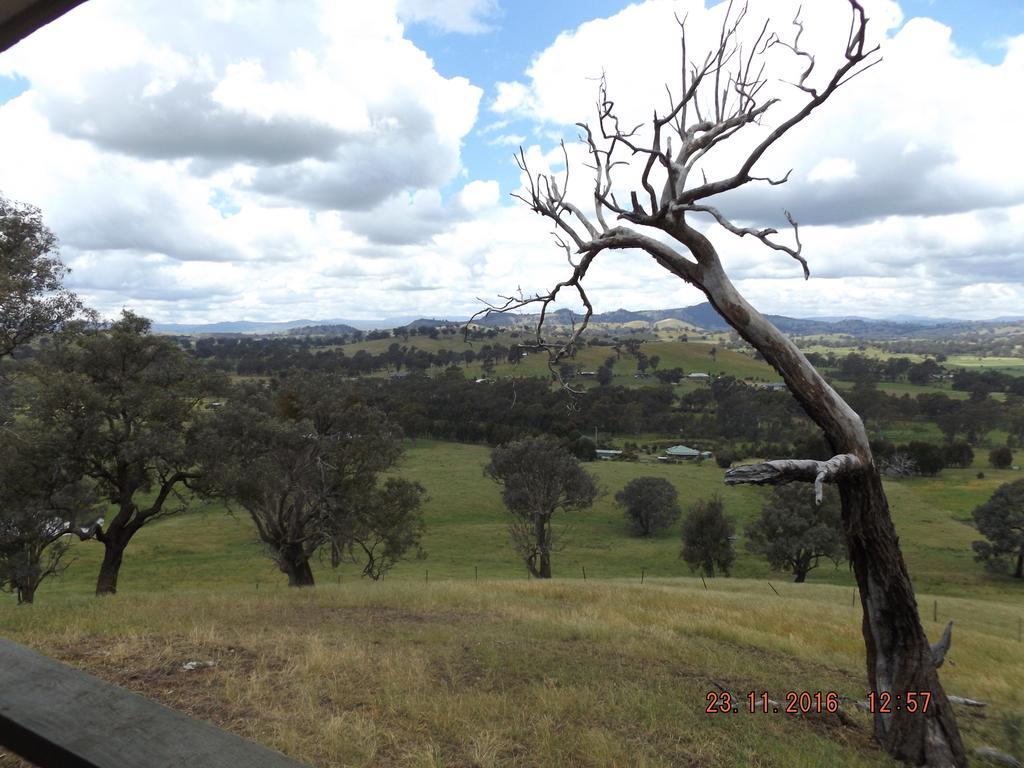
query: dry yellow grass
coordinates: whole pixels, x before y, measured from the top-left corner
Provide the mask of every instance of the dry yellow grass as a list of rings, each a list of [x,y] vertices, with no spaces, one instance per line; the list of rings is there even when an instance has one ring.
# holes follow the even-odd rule
[[[796,718],[780,714],[706,715],[706,695],[716,681],[735,691],[764,690],[780,700],[787,690],[835,690],[852,699],[864,698],[863,644],[848,587],[779,584],[777,597],[758,581],[714,580],[705,591],[699,580],[682,579],[640,584],[619,581],[542,583],[522,581],[352,584],[296,591],[117,595],[114,599],[70,599],[23,608],[0,605],[0,629],[12,639],[317,766],[752,766],[893,765],[871,744],[868,718],[848,703],[855,727],[831,718]],[[1001,745],[1000,716],[1021,711],[1024,674],[1020,643],[999,619],[1011,606],[943,598],[944,608],[959,618],[949,666],[942,675],[948,691],[992,702],[986,718],[960,718],[969,742]],[[185,672],[181,666],[188,660],[214,661],[216,666]]]

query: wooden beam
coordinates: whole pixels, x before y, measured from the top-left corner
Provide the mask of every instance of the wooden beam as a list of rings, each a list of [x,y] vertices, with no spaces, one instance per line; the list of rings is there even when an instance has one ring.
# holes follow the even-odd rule
[[[195,768],[303,768],[301,764],[271,750],[115,686],[0,637],[0,745],[42,768],[169,768],[173,766]]]
[[[15,0],[13,13],[0,11],[0,52],[5,51],[40,28],[53,21],[84,2],[86,0],[30,0],[20,3]]]

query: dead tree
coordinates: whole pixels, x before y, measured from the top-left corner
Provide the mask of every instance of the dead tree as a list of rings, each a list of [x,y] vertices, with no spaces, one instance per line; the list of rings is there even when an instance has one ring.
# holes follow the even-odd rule
[[[552,373],[557,377],[557,362],[573,352],[594,311],[582,283],[595,259],[606,250],[630,249],[650,256],[667,271],[701,290],[718,313],[778,371],[795,397],[822,430],[835,455],[828,461],[788,460],[737,468],[726,474],[726,483],[812,482],[836,484],[841,495],[844,532],[861,597],[869,686],[878,693],[931,692],[931,704],[926,714],[901,711],[874,714],[874,737],[894,756],[913,765],[964,766],[967,760],[950,704],[938,680],[933,653],[920,622],[915,598],[862,420],[810,364],[794,343],[746,301],[727,276],[715,246],[694,222],[718,225],[738,237],[748,236],[795,259],[808,277],[796,220],[786,211],[792,230],[792,245],[779,238],[776,229],[740,226],[708,200],[756,181],[777,186],[788,179],[755,175],[755,165],[774,144],[831,97],[844,83],[879,62],[878,48],[867,45],[867,18],[858,0],[847,0],[852,16],[844,53],[825,77],[819,77],[814,56],[800,45],[803,26],[798,14],[786,39],[769,31],[769,24],[744,32],[747,9],[727,4],[715,48],[700,60],[687,55],[686,19],[679,20],[682,44],[682,84],[677,98],[669,91],[669,110],[634,128],[623,128],[603,77],[599,86],[597,125],[579,124],[594,176],[593,191],[579,201],[567,196],[570,160],[564,147],[566,178],[530,172],[522,148],[517,157],[526,181],[520,199],[554,224],[556,241],[565,251],[572,272],[546,294],[505,296],[473,317],[539,304],[540,313],[533,346],[549,351]],[[766,52],[787,50],[800,64],[801,73],[792,84],[802,104],[758,135],[732,175],[706,175],[706,161],[722,144],[775,115],[778,98],[764,98]],[[567,341],[548,341],[544,336],[546,313],[564,291],[576,295],[586,311]],[[642,161],[638,185],[628,194],[615,186],[614,176],[633,159]]]

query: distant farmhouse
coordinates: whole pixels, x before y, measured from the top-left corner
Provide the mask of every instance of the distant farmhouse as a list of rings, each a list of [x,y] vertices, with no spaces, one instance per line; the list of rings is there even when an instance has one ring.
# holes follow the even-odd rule
[[[700,451],[684,445],[676,445],[665,450],[665,455],[657,458],[660,461],[668,462],[683,461],[710,458],[713,454],[708,451]]]

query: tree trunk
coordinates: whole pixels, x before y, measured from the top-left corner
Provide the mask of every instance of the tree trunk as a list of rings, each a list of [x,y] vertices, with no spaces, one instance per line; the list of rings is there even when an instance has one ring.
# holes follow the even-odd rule
[[[552,575],[550,559],[550,552],[547,550],[543,550],[540,555],[540,565],[538,578],[548,579],[552,578]]]
[[[539,566],[534,574],[537,578],[548,579],[552,577],[550,558],[550,551],[547,528],[548,522],[544,517],[539,516],[534,520],[535,532],[535,537],[539,561]]]
[[[36,582],[30,582],[23,585],[19,585],[16,590],[17,594],[17,605],[28,604],[32,604],[34,601],[34,594],[38,585]]]
[[[798,569],[795,574],[794,583],[805,583],[807,572],[807,570],[803,569]]]
[[[116,594],[119,571],[122,564],[123,554],[128,542],[128,538],[123,539],[119,536],[106,536],[103,541],[104,547],[104,555],[100,569],[95,592],[97,596],[111,595]]]
[[[314,578],[308,558],[298,554],[294,554],[287,558],[284,554],[280,562],[280,570],[288,576],[288,582],[290,587],[311,587],[315,585]]]
[[[967,761],[951,706],[940,684],[928,640],[921,625],[916,602],[880,478],[861,419],[809,363],[794,343],[745,301],[726,276],[709,241],[692,229],[687,243],[705,266],[702,289],[716,310],[743,338],[752,344],[781,375],[808,415],[823,431],[833,451],[858,457],[860,470],[839,476],[837,482],[842,502],[842,517],[850,559],[861,595],[868,679],[872,691],[904,696],[907,692],[929,692],[933,695],[927,713],[911,713],[903,709],[874,716],[874,737],[891,755],[913,765],[966,767]],[[706,248],[704,259],[698,251]]]
[[[900,693],[926,691],[932,692],[932,704],[924,715],[898,711],[890,715],[878,713],[874,716],[875,736],[889,753],[913,765],[942,766],[966,765],[966,759],[949,702],[939,682],[930,647],[920,622],[916,602],[877,470],[873,465],[868,471],[839,482],[844,526],[851,560],[860,592],[863,610],[863,632],[867,648],[867,671],[871,690]]]

